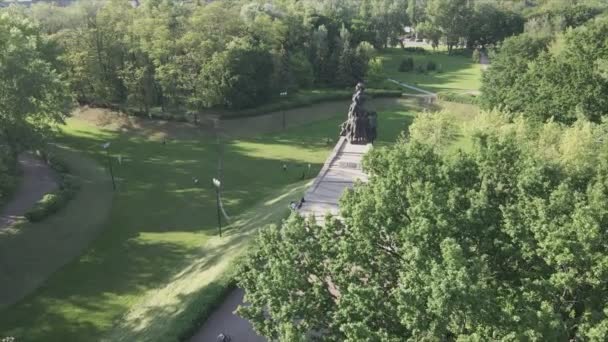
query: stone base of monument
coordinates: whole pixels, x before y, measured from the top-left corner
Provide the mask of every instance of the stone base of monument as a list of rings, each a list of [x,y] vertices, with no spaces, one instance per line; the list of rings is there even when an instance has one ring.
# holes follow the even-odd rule
[[[346,189],[352,187],[356,181],[367,181],[367,177],[363,172],[361,165],[363,155],[371,148],[371,144],[350,144],[345,137],[341,137],[331,154],[327,159],[323,167],[311,186],[307,191],[304,197],[305,201],[299,211],[300,215],[307,217],[314,217],[318,223],[322,223],[328,213],[339,217],[339,210],[338,206],[339,200]]]

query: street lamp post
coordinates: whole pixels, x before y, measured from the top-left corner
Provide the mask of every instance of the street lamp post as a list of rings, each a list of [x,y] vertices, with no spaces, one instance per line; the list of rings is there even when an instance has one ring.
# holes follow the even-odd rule
[[[222,235],[221,218],[220,197],[220,193],[221,183],[219,179],[213,178],[213,184],[215,188],[216,192],[216,200],[217,212],[218,226],[219,236],[221,237]]]
[[[114,177],[113,172],[112,164],[111,159],[109,153],[110,142],[107,142],[102,145],[102,148],[105,150],[110,174],[111,177],[113,190],[116,190],[116,186]]]
[[[282,126],[283,130],[286,129],[286,118],[285,107],[283,107],[282,114]],[[283,91],[285,92],[281,92],[280,95],[282,97],[286,97],[288,93],[286,92],[288,91]]]

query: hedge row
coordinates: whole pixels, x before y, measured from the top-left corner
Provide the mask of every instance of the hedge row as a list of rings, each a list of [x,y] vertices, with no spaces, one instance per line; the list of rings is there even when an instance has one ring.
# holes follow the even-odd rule
[[[59,175],[59,189],[51,193],[47,194],[39,201],[24,215],[27,220],[31,222],[38,222],[63,208],[75,195],[79,187],[72,176],[69,173],[69,169],[66,164],[55,157],[52,156],[47,158],[47,162]]]
[[[222,118],[229,119],[255,116],[278,111],[292,109],[307,106],[324,102],[350,100],[352,96],[352,91],[348,90],[335,90],[326,93],[310,94],[302,96],[294,96],[293,98],[280,102],[273,103],[259,107],[253,108],[248,110],[244,110],[233,112],[228,112],[222,113]],[[366,94],[374,98],[379,98],[402,97],[402,90],[386,89],[366,89]]]
[[[277,111],[298,108],[323,102],[345,100],[351,99],[352,91],[348,90],[330,90],[326,92],[321,92],[314,94],[298,94],[285,100],[271,103],[254,108],[235,111],[226,111],[219,109],[217,111],[221,117],[229,119],[255,116]],[[93,107],[110,109],[116,111],[120,111],[128,115],[146,118],[182,122],[193,122],[195,114],[191,112],[183,110],[170,113],[164,112],[158,108],[153,108],[147,112],[121,105],[103,102],[81,102],[80,105],[88,105]],[[373,97],[400,97],[403,92],[392,89],[368,89],[367,94]]]
[[[468,94],[464,94],[448,92],[440,92],[437,97],[441,100],[451,102],[461,103],[466,104],[477,105],[479,101],[477,97],[474,95]]]
[[[0,207],[2,207],[10,198],[19,183],[18,179],[19,177],[16,154],[6,145],[0,144]]]
[[[416,46],[414,47],[405,47],[401,50],[412,53],[427,54],[428,52],[425,48]]]

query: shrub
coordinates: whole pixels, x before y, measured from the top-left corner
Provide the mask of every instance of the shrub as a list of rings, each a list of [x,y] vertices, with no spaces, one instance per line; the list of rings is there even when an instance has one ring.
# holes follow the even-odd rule
[[[435,71],[437,69],[437,65],[435,61],[429,60],[426,64],[426,71]]]
[[[412,57],[405,57],[401,62],[398,69],[401,72],[409,72],[413,70],[414,68],[414,62]]]
[[[448,92],[441,92],[443,93],[438,93],[438,98],[441,100],[451,102],[461,103],[466,104],[477,105],[478,103],[478,99],[476,96],[468,94],[463,94]]]
[[[369,60],[367,70],[368,68],[367,75],[367,79],[372,82],[376,83],[382,81],[384,77],[383,74],[383,63],[381,59],[379,58],[373,58]]]
[[[284,101],[271,103],[258,107],[244,110],[234,111],[224,111],[220,114],[223,119],[229,119],[261,115],[273,112],[307,106],[323,102],[347,100],[351,99],[352,95],[352,90],[337,90],[312,94],[296,94]],[[373,97],[400,97],[403,92],[399,89],[372,89],[368,88],[365,93]]]
[[[418,73],[426,73],[426,69],[424,65],[418,65],[415,67],[415,71]]]
[[[472,58],[475,63],[480,63],[481,57],[480,51],[477,49],[475,49],[472,54]]]
[[[409,134],[411,139],[420,142],[429,144],[439,149],[447,147],[457,138],[459,129],[454,120],[453,116],[446,111],[436,112],[437,113],[423,112],[419,114],[409,128]]]
[[[59,185],[59,189],[53,192],[47,194],[39,201],[24,215],[27,220],[31,222],[38,222],[63,208],[75,195],[79,187],[72,176],[68,174],[69,170],[67,164],[57,158],[53,155],[46,154],[47,163],[56,171],[59,173],[60,180]]]
[[[423,54],[425,54],[427,53],[426,49],[425,49],[421,47],[404,47],[403,50],[407,52]]]

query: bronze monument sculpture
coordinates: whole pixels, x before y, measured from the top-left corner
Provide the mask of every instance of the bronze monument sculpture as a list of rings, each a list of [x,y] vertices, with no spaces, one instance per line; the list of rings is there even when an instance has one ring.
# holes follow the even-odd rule
[[[373,143],[376,137],[377,117],[376,112],[369,112],[365,109],[364,104],[366,99],[364,93],[365,89],[364,84],[360,82],[356,86],[355,92],[352,98],[352,102],[349,108],[348,118],[341,126],[341,136],[345,136],[348,141],[352,144],[362,144]]]

